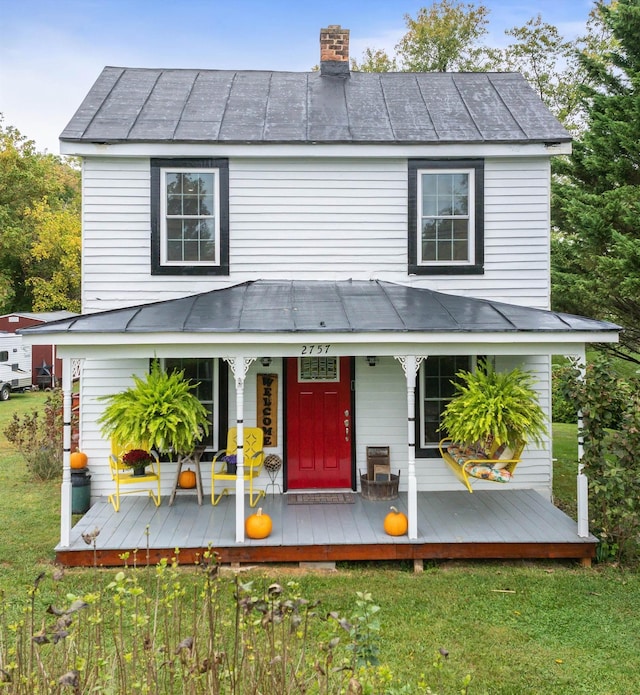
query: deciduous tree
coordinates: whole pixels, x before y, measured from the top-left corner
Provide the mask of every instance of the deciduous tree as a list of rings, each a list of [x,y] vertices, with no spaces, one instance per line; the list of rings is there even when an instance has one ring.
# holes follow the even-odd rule
[[[53,309],[77,307],[78,293],[74,290],[70,297],[62,293],[53,302],[53,295],[44,301],[43,283],[52,281],[60,287],[54,280],[57,272],[55,265],[61,263],[59,270],[79,278],[80,270],[79,256],[72,251],[80,244],[80,172],[57,156],[37,152],[35,145],[12,126],[5,126],[0,114],[0,312],[33,310],[35,296],[39,294],[38,305]]]

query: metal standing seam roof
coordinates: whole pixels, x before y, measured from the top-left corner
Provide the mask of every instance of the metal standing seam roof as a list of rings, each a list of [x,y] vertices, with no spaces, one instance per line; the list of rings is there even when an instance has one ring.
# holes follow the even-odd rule
[[[405,144],[445,143],[543,143],[571,141],[571,137],[519,73],[352,73],[347,77],[322,76],[319,72],[292,72],[168,69],[105,67],[60,137],[61,141],[98,143],[159,142],[188,143],[380,143]]]
[[[257,280],[177,299],[83,315],[24,329],[20,333],[68,333],[72,334],[105,333],[141,334],[149,333],[280,333],[308,332],[312,333],[401,332],[439,333],[524,332],[608,332],[620,330],[615,324],[573,315],[442,293],[436,291],[380,281],[283,281]]]

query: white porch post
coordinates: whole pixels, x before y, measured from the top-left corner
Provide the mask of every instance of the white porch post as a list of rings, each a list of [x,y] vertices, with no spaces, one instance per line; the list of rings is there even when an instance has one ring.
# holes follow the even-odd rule
[[[235,500],[236,510],[236,542],[241,543],[245,541],[244,528],[245,517],[244,494],[244,457],[243,444],[244,438],[243,434],[244,424],[244,384],[247,371],[256,358],[248,358],[240,356],[224,358],[229,365],[234,376],[236,388],[236,403],[237,459]]]
[[[584,472],[584,466],[582,463],[582,459],[584,452],[584,438],[582,432],[583,425],[582,412],[578,410],[578,463],[577,486],[577,505],[578,537],[588,537],[589,533],[588,489],[588,479]],[[586,360],[584,352],[577,356],[580,366],[581,379],[585,380]]]
[[[408,538],[417,539],[417,484],[415,466],[415,415],[416,411],[415,400],[416,378],[417,372],[421,363],[425,358],[412,355],[395,356],[402,366],[405,373],[407,385],[407,412],[408,456]]]
[[[70,358],[63,358],[62,365],[63,420],[63,473],[61,489],[61,517],[60,546],[69,548],[72,523],[72,493],[70,459],[71,437],[72,397],[72,363]]]

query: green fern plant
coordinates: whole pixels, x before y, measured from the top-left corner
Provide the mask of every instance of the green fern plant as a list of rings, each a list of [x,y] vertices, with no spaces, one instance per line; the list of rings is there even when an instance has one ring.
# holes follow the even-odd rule
[[[455,383],[456,394],[445,408],[440,429],[455,441],[469,445],[480,442],[486,445],[488,440],[512,446],[518,441],[532,441],[539,445],[547,431],[545,414],[538,402],[538,396],[533,387],[534,379],[531,374],[516,368],[508,372],[496,372],[488,360],[480,360],[476,372],[461,371],[457,373],[459,381]]]
[[[143,378],[133,375],[134,385],[122,392],[101,397],[108,405],[98,422],[102,427],[102,434],[123,445],[142,447],[159,451],[184,453],[192,451],[198,441],[209,429],[207,410],[191,392],[194,387],[184,376],[182,371],[167,372],[161,368],[158,361],[154,359],[149,373]]]

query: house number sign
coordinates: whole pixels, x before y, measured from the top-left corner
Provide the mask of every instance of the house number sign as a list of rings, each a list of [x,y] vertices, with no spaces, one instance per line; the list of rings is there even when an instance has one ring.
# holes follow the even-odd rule
[[[263,430],[264,436],[263,447],[273,447],[277,446],[277,410],[278,378],[278,374],[267,374],[259,373],[257,376],[257,425]]]
[[[329,354],[331,346],[330,344],[311,344],[307,345],[302,345],[301,348],[300,355],[305,356],[310,356],[325,355]]]

